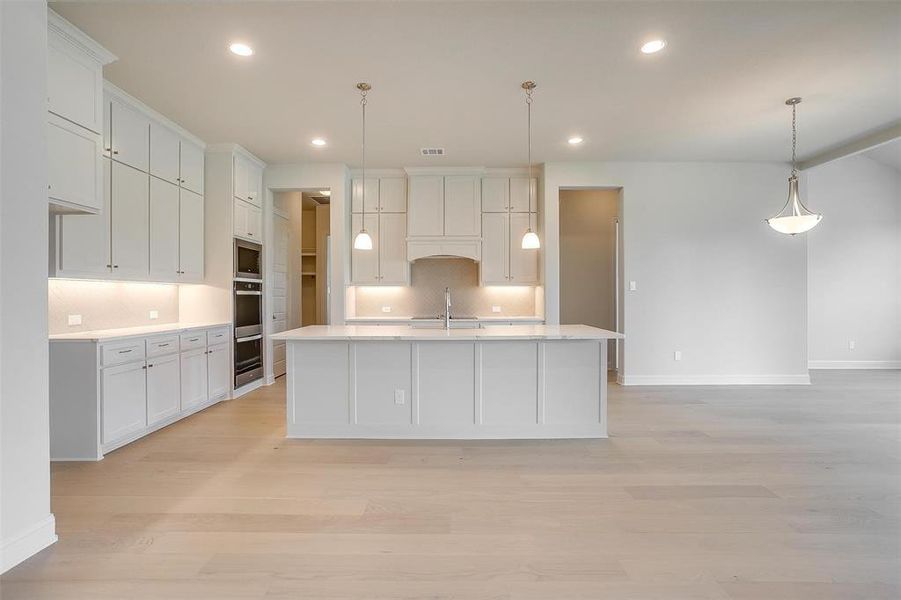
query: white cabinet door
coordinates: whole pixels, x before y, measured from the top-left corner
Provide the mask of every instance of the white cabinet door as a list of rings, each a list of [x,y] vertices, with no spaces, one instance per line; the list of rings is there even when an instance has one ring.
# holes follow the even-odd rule
[[[537,190],[537,179],[531,179],[532,201],[530,206],[529,199],[529,183],[530,181],[528,177],[512,177],[510,180],[510,201],[509,203],[511,212],[537,212],[538,207]]]
[[[149,359],[147,363],[147,422],[151,426],[177,414],[180,410],[180,375],[179,354],[174,354],[157,358]]]
[[[103,369],[102,376],[102,443],[107,444],[144,428],[147,424],[146,401],[146,363],[142,361]]]
[[[150,128],[149,165],[151,174],[174,184],[179,184],[180,138],[174,131],[157,122],[150,122]]]
[[[365,186],[365,209],[367,213],[370,212],[374,213],[378,211],[379,205],[379,178],[367,178]],[[352,182],[352,212],[357,213],[363,212],[363,179],[355,178]]]
[[[352,249],[352,283],[359,285],[370,285],[379,283],[379,241],[378,215],[366,213],[365,218],[365,226],[373,241],[373,248],[369,250],[362,250]],[[360,230],[364,215],[358,214],[352,214],[351,246],[353,249],[353,240]]]
[[[507,212],[509,205],[509,178],[501,177],[486,177],[481,180],[481,208],[482,212]]]
[[[181,281],[202,281],[204,272],[204,197],[185,189],[179,189],[180,196],[178,222],[179,276]]]
[[[181,186],[198,194],[203,194],[204,172],[204,149],[188,140],[182,139],[180,143],[180,179]]]
[[[174,281],[178,279],[179,265],[179,191],[178,186],[154,177],[150,177],[149,262],[150,275],[152,279],[160,281]]]
[[[480,180],[473,176],[446,176],[444,184],[444,236],[479,236],[481,223]]]
[[[439,236],[444,235],[444,178],[440,176],[414,176],[409,179],[410,191],[408,207],[408,232],[411,237],[422,236]]]
[[[149,136],[150,120],[146,115],[134,108],[112,97],[110,101],[110,118],[111,150],[113,159],[146,172],[149,171]]]
[[[395,285],[409,285],[409,264],[406,257],[406,215],[402,213],[382,213],[378,215],[379,221],[378,241],[379,263],[379,283]]]
[[[208,373],[206,348],[204,347],[184,352],[180,356],[181,386],[181,410],[187,410],[204,403],[208,397]]]
[[[149,269],[149,174],[113,161],[111,181],[111,251],[113,276],[130,277],[147,277]]]
[[[247,197],[248,189],[249,166],[247,160],[236,154],[233,159],[233,191],[234,197],[246,201]]]
[[[518,285],[534,284],[538,282],[538,249],[521,249],[522,238],[529,226],[529,213],[510,213],[510,241],[509,282]],[[532,219],[533,230],[538,228],[533,214]]]
[[[48,71],[47,90],[49,111],[96,133],[103,133],[102,84],[102,66],[97,61],[51,33],[48,37],[47,67]]]
[[[247,201],[253,205],[258,207],[262,207],[262,182],[263,172],[261,168],[252,163],[248,163],[247,168]]]
[[[261,242],[263,237],[262,230],[262,209],[253,205],[249,205],[248,208],[247,227],[248,231],[248,237],[258,242]]]
[[[378,196],[379,200],[378,207],[380,212],[398,213],[402,213],[406,212],[406,179],[403,177],[386,177],[379,180],[379,189]]]
[[[249,205],[243,201],[237,198],[234,198],[233,205],[233,230],[234,236],[244,238],[248,237],[249,232],[248,225],[248,219]]]
[[[228,345],[223,344],[209,347],[207,356],[208,366],[208,397],[210,400],[221,399],[227,397],[230,387],[231,376]]]
[[[102,204],[102,148],[100,135],[68,122],[54,115],[48,115],[47,137],[48,151],[48,197],[50,201],[60,203],[69,208],[95,213],[100,211]]]
[[[509,213],[484,213],[482,217],[482,245],[480,269],[480,281],[484,285],[508,284],[508,253]]]
[[[110,260],[110,188],[111,176],[110,171],[111,161],[103,157],[103,204],[101,212],[95,215],[65,215],[57,217],[56,242],[57,261],[55,277],[109,277],[112,267]]]

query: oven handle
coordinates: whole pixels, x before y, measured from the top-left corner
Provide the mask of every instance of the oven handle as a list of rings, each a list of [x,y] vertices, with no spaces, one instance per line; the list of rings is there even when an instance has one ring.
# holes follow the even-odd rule
[[[263,292],[257,291],[243,291],[237,290],[239,291],[235,291],[235,295],[242,296],[242,295],[246,295],[261,296]]]
[[[243,338],[235,338],[237,343],[253,341],[262,339],[262,335],[261,334],[257,334],[257,335],[245,337]]]

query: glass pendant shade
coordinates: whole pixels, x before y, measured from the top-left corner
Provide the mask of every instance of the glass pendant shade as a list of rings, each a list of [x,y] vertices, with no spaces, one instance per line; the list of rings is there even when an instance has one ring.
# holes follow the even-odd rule
[[[801,201],[798,189],[798,178],[794,174],[789,180],[789,193],[787,202],[779,214],[766,220],[769,226],[778,232],[793,235],[808,231],[817,225],[822,220],[822,215],[813,213],[807,209]]]
[[[359,233],[355,236],[353,245],[354,249],[359,250],[372,250],[373,246],[373,241],[371,236],[365,229],[361,229]]]
[[[530,229],[529,228],[522,238],[521,247],[523,249],[540,249],[540,241],[538,236],[535,232]]]

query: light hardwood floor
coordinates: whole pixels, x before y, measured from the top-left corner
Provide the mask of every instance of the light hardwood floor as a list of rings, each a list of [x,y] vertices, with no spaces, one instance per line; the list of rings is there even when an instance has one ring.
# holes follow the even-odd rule
[[[54,465],[52,502],[61,541],[0,578],[1,599],[420,599],[803,599],[899,599],[901,373],[895,372],[814,372],[812,387],[610,388],[610,440],[526,442],[285,441],[283,382],[210,409],[107,456],[102,462]]]

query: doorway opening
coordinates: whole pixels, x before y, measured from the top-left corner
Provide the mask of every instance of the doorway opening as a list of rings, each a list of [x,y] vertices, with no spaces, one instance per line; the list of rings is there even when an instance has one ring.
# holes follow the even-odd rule
[[[560,324],[583,324],[613,331],[621,331],[622,314],[621,271],[621,220],[622,188],[594,188],[590,189],[560,189],[559,194],[560,270]],[[622,366],[618,340],[609,340],[607,356],[609,369],[619,371]]]

